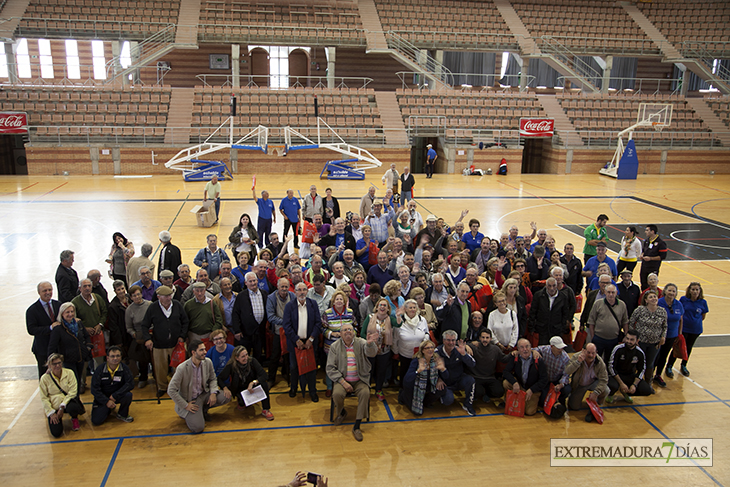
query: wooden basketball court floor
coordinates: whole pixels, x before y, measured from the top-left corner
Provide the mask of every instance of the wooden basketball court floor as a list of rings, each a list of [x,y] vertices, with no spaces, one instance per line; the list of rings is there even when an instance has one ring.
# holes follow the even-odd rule
[[[204,183],[184,183],[178,174],[154,178],[72,177],[0,177],[0,310],[0,332],[6,341],[0,354],[0,470],[5,485],[145,485],[230,480],[245,486],[269,486],[287,483],[298,469],[328,475],[332,486],[358,485],[399,486],[513,484],[537,481],[596,485],[609,483],[655,485],[730,485],[729,442],[726,432],[730,417],[730,389],[725,372],[730,356],[730,327],[725,319],[730,309],[730,264],[722,254],[730,250],[730,194],[730,176],[641,176],[635,181],[618,181],[596,175],[523,175],[472,177],[437,175],[430,181],[418,174],[415,194],[424,217],[431,212],[453,223],[464,208],[481,221],[481,232],[496,238],[515,223],[524,234],[532,220],[555,236],[559,249],[569,240],[582,250],[583,238],[565,229],[590,225],[599,213],[609,214],[613,237],[629,223],[652,224],[664,225],[702,231],[679,236],[689,247],[673,247],[672,253],[688,256],[663,263],[659,284],[674,281],[682,291],[690,281],[701,281],[710,307],[701,344],[694,349],[689,365],[692,378],[677,377],[653,396],[606,407],[606,423],[584,423],[585,411],[571,412],[557,422],[538,415],[522,419],[506,417],[500,411],[477,400],[477,417],[468,417],[458,404],[430,408],[418,419],[397,402],[396,389],[388,390],[384,403],[371,398],[371,422],[363,425],[364,442],[353,440],[350,423],[337,428],[328,423],[329,403],[321,392],[319,403],[288,397],[283,380],[272,390],[273,423],[250,411],[241,414],[234,406],[214,410],[203,435],[191,436],[168,398],[159,405],[152,399],[153,387],[134,391],[133,424],[125,424],[113,419],[96,428],[83,416],[80,430],[55,440],[50,436],[38,394],[31,340],[24,327],[24,310],[37,298],[35,287],[40,280],[53,280],[60,252],[66,248],[76,251],[75,269],[83,276],[93,267],[102,270],[105,288],[112,292],[104,263],[114,231],[122,231],[139,249],[145,241],[157,247],[159,230],[169,229],[192,269],[192,258],[212,231],[224,242],[241,213],[257,214],[251,195],[251,174],[242,174],[224,183],[221,223],[209,229],[196,227],[190,209],[201,199]],[[550,468],[550,438],[714,438],[713,467],[651,468]],[[372,183],[382,197],[381,171],[370,170],[365,181],[321,181],[313,174],[258,174],[257,190],[268,189],[277,205],[288,187],[305,194],[312,183],[323,193],[330,186],[344,211],[357,211],[361,197]],[[690,248],[710,249],[702,259],[689,252]],[[704,229],[719,229],[703,241]],[[91,405],[89,392],[82,399]]]

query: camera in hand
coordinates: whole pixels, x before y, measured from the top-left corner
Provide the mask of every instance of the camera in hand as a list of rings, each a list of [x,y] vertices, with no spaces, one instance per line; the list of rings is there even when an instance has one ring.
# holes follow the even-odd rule
[[[317,484],[321,475],[310,472],[308,472],[307,477],[307,483],[309,483],[313,485]]]

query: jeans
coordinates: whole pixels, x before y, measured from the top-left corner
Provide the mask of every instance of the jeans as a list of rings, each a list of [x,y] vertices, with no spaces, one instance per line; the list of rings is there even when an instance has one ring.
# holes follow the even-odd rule
[[[597,335],[593,335],[591,342],[596,346],[597,351],[597,355],[601,357],[604,361],[604,363],[608,364],[611,353],[613,349],[618,343],[618,338],[610,339],[604,339]]]
[[[293,222],[289,219],[285,219],[284,222],[284,226],[283,237],[286,237],[290,228],[294,229],[293,230],[294,236],[294,246],[298,248],[298,239],[297,228],[298,222]]]
[[[94,401],[92,408],[91,419],[93,424],[97,426],[101,425],[106,420],[113,410],[107,407],[106,404],[102,404]],[[123,417],[129,416],[129,410],[133,397],[132,392],[128,392],[120,398],[117,398],[117,404],[119,408],[117,413]]]
[[[654,366],[659,349],[659,343],[648,343],[639,341],[639,348],[644,352],[646,364],[645,363],[645,378],[651,379],[654,368]]]
[[[447,406],[453,404],[454,400],[454,392],[460,390],[465,390],[465,396],[464,405],[469,406],[473,405],[475,385],[475,379],[471,376],[464,373],[457,382],[447,386],[445,394],[441,399],[442,404],[447,405]]]
[[[262,250],[265,246],[270,244],[270,235],[272,227],[272,218],[267,219],[261,218],[259,215],[257,225],[257,232],[259,236],[259,241],[258,245]]]

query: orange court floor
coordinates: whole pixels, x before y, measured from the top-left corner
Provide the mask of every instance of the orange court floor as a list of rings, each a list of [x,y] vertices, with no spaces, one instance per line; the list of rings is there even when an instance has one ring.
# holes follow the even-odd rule
[[[642,238],[644,224],[656,223],[663,238],[687,245],[681,257],[661,265],[660,286],[674,281],[682,293],[690,281],[700,281],[710,308],[703,336],[691,355],[689,379],[678,374],[653,396],[605,406],[605,424],[585,423],[586,410],[571,412],[557,422],[540,415],[516,419],[477,399],[477,417],[469,417],[458,405],[433,407],[417,418],[397,402],[397,389],[387,389],[383,403],[371,398],[371,422],[363,424],[364,442],[353,440],[350,423],[336,428],[329,423],[329,401],[320,393],[320,403],[289,397],[282,378],[272,390],[273,423],[261,418],[259,406],[240,412],[232,405],[210,411],[213,418],[202,435],[191,435],[166,396],[158,406],[151,387],[134,390],[133,424],[110,419],[103,426],[93,427],[88,414],[81,417],[81,429],[54,440],[50,435],[38,394],[35,361],[24,323],[24,311],[37,299],[36,284],[43,280],[53,281],[61,250],[75,250],[75,268],[82,278],[91,269],[101,269],[105,288],[112,293],[105,260],[115,231],[121,231],[139,250],[146,241],[153,245],[157,263],[158,233],[168,228],[194,273],[193,257],[209,233],[217,233],[222,246],[243,212],[257,218],[251,190],[253,174],[237,174],[234,180],[222,182],[221,220],[212,228],[198,228],[190,209],[202,200],[204,182],[184,182],[179,174],[151,177],[75,176],[36,176],[0,177],[0,312],[0,335],[7,337],[0,357],[0,472],[4,485],[161,485],[186,482],[219,482],[225,477],[243,486],[272,486],[286,484],[298,469],[328,475],[331,486],[432,486],[447,482],[468,485],[569,482],[578,485],[730,485],[730,439],[726,433],[730,417],[730,386],[724,371],[730,358],[730,326],[723,316],[730,312],[730,263],[725,255],[730,253],[730,176],[640,176],[636,181],[621,181],[597,175],[522,175],[467,177],[459,175],[435,175],[432,180],[416,173],[415,199],[424,218],[431,212],[453,224],[464,208],[481,223],[481,232],[496,239],[514,224],[527,234],[531,220],[554,236],[559,250],[570,240],[580,258],[584,239],[576,231],[594,222],[599,213],[606,213],[615,236],[629,223],[637,225]],[[688,438],[713,438],[714,465],[710,467],[550,467],[550,438],[663,438],[678,441]],[[330,186],[343,211],[358,211],[360,199],[373,184],[380,198],[386,192],[381,180],[383,170],[369,170],[364,181],[326,181],[313,174],[257,173],[257,193],[266,188],[277,205],[289,187],[305,196],[313,183],[321,194]],[[88,391],[82,398],[90,411],[92,398]],[[284,227],[280,216],[274,227],[280,233]],[[352,420],[355,404],[347,403]],[[322,371],[317,386],[324,390]]]

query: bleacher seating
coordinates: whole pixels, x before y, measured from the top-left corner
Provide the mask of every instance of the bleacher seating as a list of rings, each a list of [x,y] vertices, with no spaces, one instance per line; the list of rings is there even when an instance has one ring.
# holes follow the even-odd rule
[[[477,2],[463,1],[443,2],[436,0],[398,0],[394,1],[376,0],[376,6],[378,10],[382,27],[386,31],[393,31],[419,46],[440,44],[451,47],[483,47],[515,49],[517,45],[516,41],[495,5],[490,1]]]
[[[650,129],[641,129],[634,132],[634,138],[639,143],[644,139],[651,139],[656,142],[671,141],[673,145],[700,145],[711,142],[710,130],[691,108],[682,95],[615,94],[591,95],[567,94],[558,95],[558,100],[575,127],[586,141],[589,137],[595,141],[612,137],[618,132],[636,123],[640,103],[673,103],[673,109],[671,126],[662,132],[656,132]]]
[[[706,102],[708,105],[720,119],[724,122],[726,126],[730,127],[730,100],[726,97],[722,99],[707,99]]]
[[[356,39],[364,43],[364,37],[361,20],[356,3],[350,2],[327,3],[320,5],[309,3],[297,3],[283,4],[252,1],[229,0],[202,0],[201,5],[200,22],[201,26],[200,37],[206,40],[222,39],[232,40],[240,36],[262,38],[272,37],[276,38],[297,39],[301,42],[321,36],[323,31],[327,31],[327,36],[339,42]]]
[[[573,0],[512,0],[512,5],[531,34],[536,37],[548,35],[557,37],[560,42],[570,49],[577,52],[591,52],[640,53],[659,52],[658,48],[620,5],[611,0],[598,0],[578,4]]]
[[[10,108],[14,111],[23,111],[28,113],[32,134],[39,137],[89,137],[100,140],[110,137],[124,137],[127,142],[134,142],[144,139],[164,137],[171,92],[169,87],[101,88],[47,86],[27,86],[15,88],[6,88],[0,92],[0,105]]]
[[[340,135],[347,140],[354,137],[361,139],[382,139],[382,125],[373,89],[360,89],[294,88],[287,90],[274,90],[264,87],[250,87],[234,90],[238,105],[235,136],[245,135],[250,129],[259,125],[270,127],[280,127],[289,126],[300,131],[304,136],[312,136],[316,134],[317,121],[314,115],[314,95],[318,100],[318,115]],[[211,134],[229,115],[229,99],[232,91],[230,87],[197,87],[194,100],[192,125],[194,137],[204,137]]]
[[[689,2],[682,0],[665,0],[661,2],[641,3],[637,4],[643,13],[665,37],[682,51],[682,43],[686,41],[707,41],[730,42],[730,31],[727,26],[730,22],[730,3],[724,0],[715,1]]]
[[[96,38],[119,38],[120,34],[125,34],[126,39],[137,40],[163,29],[168,25],[177,23],[180,5],[180,0],[153,1],[149,0],[107,0],[100,2],[93,0],[31,0],[19,25],[19,30],[23,36],[29,36],[35,33],[40,37],[72,32],[75,38],[91,37]]]
[[[409,124],[409,117],[420,117],[416,120],[412,119],[412,124],[421,127],[444,126],[448,129],[501,130],[519,130],[519,118],[524,117],[545,117],[546,114],[537,97],[532,93],[511,92],[507,93],[492,93],[483,91],[469,92],[434,93],[427,91],[398,89],[397,95],[406,128]]]

